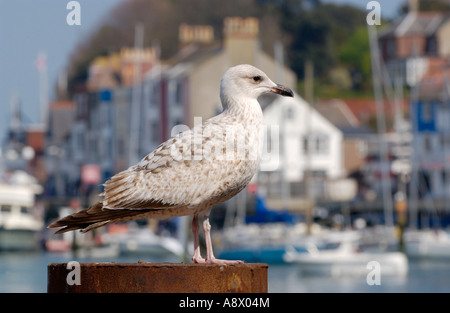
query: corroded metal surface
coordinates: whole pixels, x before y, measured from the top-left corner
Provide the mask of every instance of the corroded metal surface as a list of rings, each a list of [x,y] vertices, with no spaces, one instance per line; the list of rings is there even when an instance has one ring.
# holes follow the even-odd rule
[[[67,268],[67,263],[50,263],[48,267],[48,292],[53,293],[156,293],[183,293],[187,292],[194,293],[211,293],[236,292],[265,293],[268,289],[267,273],[268,265],[256,263],[252,264],[224,265],[216,265],[173,263],[80,263],[78,268],[72,267]]]

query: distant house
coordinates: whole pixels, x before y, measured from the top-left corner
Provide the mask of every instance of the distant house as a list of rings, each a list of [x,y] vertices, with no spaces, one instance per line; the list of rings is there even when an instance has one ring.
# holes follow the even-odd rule
[[[264,118],[266,143],[263,152],[258,180],[261,184],[275,184],[284,180],[293,186],[291,193],[298,196],[305,196],[303,188],[303,193],[295,187],[303,184],[307,174],[310,175],[314,196],[323,196],[325,185],[328,180],[339,179],[344,173],[343,164],[342,143],[343,135],[341,131],[303,99],[300,95],[295,94],[294,98],[274,97],[267,97],[264,102]]]
[[[259,21],[255,18],[228,17],[224,21],[224,37],[223,42],[215,41],[212,27],[205,25],[192,25],[182,24],[179,28],[180,50],[178,54],[168,61],[165,65],[155,66],[145,75],[143,83],[144,102],[143,107],[147,108],[142,112],[147,126],[146,131],[151,140],[144,141],[151,146],[156,142],[160,142],[167,139],[179,131],[193,126],[221,112],[222,108],[219,95],[221,78],[227,69],[232,66],[244,63],[252,64],[260,68],[274,80],[295,89],[297,82],[295,73],[286,67],[279,64],[271,57],[262,50],[259,41]]]
[[[88,72],[87,89],[92,92],[107,89],[112,89],[121,86],[129,87],[136,84],[136,78],[139,79],[138,84],[142,79],[142,78],[152,67],[156,65],[159,61],[156,49],[152,48],[137,49],[124,47],[119,52],[106,56],[97,56],[90,65]]]
[[[369,153],[369,146],[371,142],[376,135],[372,130],[360,123],[359,119],[356,117],[343,100],[333,99],[335,100],[322,101],[315,105],[315,109],[319,112],[342,132],[342,158],[344,175],[348,175],[356,171],[361,170],[366,163]]]
[[[224,21],[224,39],[222,43],[214,42],[210,36],[210,41],[205,40],[204,32],[208,33],[208,28],[203,31],[199,31],[197,26],[181,25],[180,30],[180,38],[184,38],[183,32],[200,35],[188,37],[191,39],[182,41],[183,47],[174,59],[173,63],[167,73],[168,87],[172,86],[167,95],[168,99],[177,99],[181,96],[186,102],[180,104],[184,113],[182,121],[189,127],[193,126],[195,117],[206,119],[211,117],[222,111],[219,95],[220,81],[224,73],[229,67],[244,63],[251,64],[261,69],[272,79],[289,87],[295,89],[297,84],[297,79],[294,72],[282,64],[278,64],[274,59],[262,50],[259,40],[259,21],[255,18],[228,17]]]
[[[379,39],[382,55],[392,78],[400,75],[409,87],[414,87],[410,107],[410,119],[412,131],[412,150],[410,154],[411,170],[411,185],[415,186],[410,191],[415,193],[415,196],[436,199],[444,199],[450,190],[450,171],[448,167],[450,150],[450,112],[449,108],[450,104],[449,84],[450,74],[450,14],[446,12],[419,12],[412,9],[409,13],[390,24],[380,34]]]
[[[77,106],[75,101],[55,101],[50,104],[49,111],[48,140],[46,143],[46,148],[47,154],[45,159],[46,166],[45,166],[48,177],[47,180],[47,189],[50,190],[49,195],[62,195],[65,191],[63,180],[67,177],[66,168],[73,163],[69,163],[65,168],[61,160],[65,157],[64,148],[66,145],[70,144],[71,135],[76,118],[77,112]]]
[[[448,165],[450,161],[450,68],[443,68],[442,70],[427,74],[420,82],[418,90],[418,97],[411,102],[411,120],[413,132],[413,148],[414,154],[412,167],[417,175],[412,177],[416,179],[419,186],[419,195],[424,196],[430,196],[434,198],[446,198],[450,189],[450,169]]]
[[[442,60],[450,57],[450,15],[440,12],[418,12],[413,10],[392,23],[380,32],[379,39],[381,52],[391,77],[394,78],[400,75],[409,86],[415,86],[426,73],[438,63]]]

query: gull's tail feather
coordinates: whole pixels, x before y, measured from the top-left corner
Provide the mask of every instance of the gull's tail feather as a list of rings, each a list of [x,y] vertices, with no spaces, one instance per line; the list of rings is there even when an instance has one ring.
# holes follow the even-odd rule
[[[79,229],[84,232],[115,222],[118,222],[132,219],[138,215],[145,214],[151,210],[125,210],[115,209],[113,210],[104,208],[102,202],[98,202],[87,209],[67,216],[56,221],[50,224],[48,228],[62,228],[55,232],[56,234]]]

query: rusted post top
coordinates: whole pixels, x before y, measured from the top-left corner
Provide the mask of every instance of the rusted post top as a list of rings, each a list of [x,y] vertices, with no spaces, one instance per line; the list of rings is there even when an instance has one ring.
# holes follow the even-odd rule
[[[269,265],[260,263],[231,265],[211,265],[187,263],[87,263],[68,262],[70,263],[52,263],[48,265],[48,293],[55,293],[228,293],[232,292],[247,293],[266,293],[268,289],[267,271]]]

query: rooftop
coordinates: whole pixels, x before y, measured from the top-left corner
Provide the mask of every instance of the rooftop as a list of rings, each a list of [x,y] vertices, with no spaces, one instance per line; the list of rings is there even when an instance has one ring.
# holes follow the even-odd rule
[[[441,12],[409,12],[409,13],[399,18],[392,23],[384,29],[380,31],[380,38],[387,37],[391,37],[412,36],[416,35],[429,36],[433,35],[445,21],[450,18],[450,14],[444,14]]]

